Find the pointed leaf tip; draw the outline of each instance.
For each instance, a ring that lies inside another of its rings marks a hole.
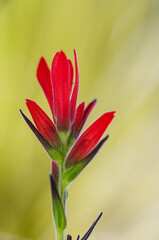
[[[35,127],[32,123],[26,116],[22,111],[20,108],[20,112],[25,121],[28,125],[32,131],[38,139],[43,146],[47,152],[52,149],[52,147],[47,141]]]
[[[83,238],[80,239],[82,240],[87,240],[90,235],[98,222],[100,219],[103,213],[102,211],[97,218],[93,223],[89,229],[83,237]]]

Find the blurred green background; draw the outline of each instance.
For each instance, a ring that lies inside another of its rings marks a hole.
[[[49,183],[50,161],[45,152],[18,112],[20,108],[30,117],[25,105],[25,97],[36,101],[45,110],[50,114],[48,105],[36,79],[36,67],[41,56],[45,57],[50,65],[56,51],[63,49],[73,61],[73,48],[77,50],[80,73],[80,91],[78,101],[84,101],[88,102],[95,98],[99,99],[98,104],[88,120],[87,126],[104,112],[113,110],[117,111],[116,117],[107,131],[111,137],[95,159],[70,188],[67,212],[68,218],[68,227],[67,232],[75,237],[79,234],[83,235],[101,210],[105,213],[90,239],[95,240],[99,239],[118,240],[159,240],[159,151],[158,147],[159,137],[159,19],[159,0],[82,0],[78,1],[70,0],[0,0],[0,144],[0,240],[26,240],[54,240],[54,227],[52,221],[50,188]]]

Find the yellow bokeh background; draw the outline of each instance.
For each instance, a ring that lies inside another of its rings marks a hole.
[[[159,32],[159,0],[153,0],[61,0],[0,0],[0,240],[49,240],[54,239],[54,227],[52,221],[50,188],[49,183],[50,161],[47,155],[18,112],[20,108],[31,118],[25,105],[25,98],[35,100],[50,116],[50,111],[46,100],[36,80],[36,69],[40,57],[44,56],[50,65],[56,51],[63,49],[69,58],[73,59],[73,48],[77,50],[80,74],[80,89],[78,102],[86,101],[88,104],[92,99],[97,98],[98,102],[86,125],[90,124],[104,112],[113,110],[117,111],[116,117],[107,132],[110,136],[109,140],[103,147],[99,154],[72,185],[69,192],[69,198],[67,207],[68,225],[67,232],[75,238],[78,233],[82,236],[89,227],[100,211],[105,212],[90,239],[98,240],[155,240],[159,239],[159,146]]]

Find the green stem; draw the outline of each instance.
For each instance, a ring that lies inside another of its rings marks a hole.
[[[65,234],[65,230],[60,230],[56,229],[56,240],[64,240]]]
[[[62,202],[64,210],[65,213],[65,205],[66,207],[65,201],[66,203],[65,194],[65,190],[63,186],[62,179],[63,170],[63,166],[61,165],[60,171],[59,182],[59,186],[58,188],[59,192]],[[56,228],[56,227],[55,225],[56,231],[56,240],[64,240],[65,238],[65,229],[63,230]]]
[[[64,188],[62,178],[65,167],[64,168],[65,157],[66,159],[67,147],[66,140],[61,142],[62,148],[62,154],[61,154],[62,156],[60,170],[59,180],[59,184],[58,188],[59,192],[62,202],[64,210],[65,213],[66,203],[66,189]],[[58,229],[56,229],[56,240],[64,240],[65,238],[65,228],[64,230]],[[65,135],[64,136],[65,138]]]

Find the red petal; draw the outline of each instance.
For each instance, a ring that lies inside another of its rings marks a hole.
[[[81,136],[77,141],[70,152],[66,160],[66,165],[70,165],[73,163],[78,162],[85,158],[91,151],[96,145],[103,134],[114,117],[115,112],[109,112],[104,114],[91,125]]]
[[[77,138],[76,137],[79,131],[83,117],[84,112],[84,108],[85,102],[83,102],[77,107],[75,120],[72,126],[71,133],[71,137]]]
[[[52,147],[41,134],[35,127],[32,123],[25,115],[22,111],[21,109],[20,112],[22,115],[24,119],[30,128],[41,143],[47,152],[51,149],[52,149]]]
[[[46,97],[50,106],[52,112],[53,114],[53,100],[52,89],[50,75],[50,70],[44,58],[42,57],[39,62],[39,64],[37,70],[37,78],[40,85],[41,86]]]
[[[86,108],[83,115],[83,120],[82,118],[81,124],[77,132],[76,133],[76,137],[75,135],[76,139],[79,135],[88,117],[96,104],[97,100],[96,99],[92,101]]]
[[[70,91],[69,70],[68,61],[64,53],[61,51],[60,53],[56,54],[53,61],[51,70],[51,74],[53,89],[53,99],[55,111],[57,129],[61,131],[67,131],[69,128],[69,105]]]
[[[79,73],[78,69],[77,58],[76,52],[74,49],[75,66],[75,84],[72,95],[71,100],[71,111],[70,113],[71,121],[74,122],[75,116],[76,105],[78,93],[79,85]]]
[[[68,59],[69,75],[70,83],[70,94],[71,96],[73,82],[73,66],[71,60]]]
[[[33,119],[35,123],[35,124],[39,131],[48,142],[57,147],[59,146],[58,135],[57,137],[56,129],[53,123],[49,117],[46,114],[35,102],[28,99],[26,100],[26,104]]]
[[[54,65],[54,69],[55,69],[57,65],[57,61],[60,53],[58,52],[57,52],[54,57],[52,64],[51,73],[51,81],[53,93],[53,115],[55,124],[57,124],[57,117],[56,106],[56,102],[55,101],[57,97],[56,96],[56,91],[55,93],[53,85],[53,81],[52,70]]]
[[[88,165],[86,164],[89,164],[101,148],[107,139],[108,139],[109,135],[108,135],[103,139],[102,139],[90,153],[83,159],[78,163],[78,162],[76,163],[75,161],[75,164],[73,163],[74,168],[73,166],[72,170],[73,168],[73,175],[75,176],[75,167],[76,169],[75,165],[78,166],[79,163],[80,165],[83,161],[83,167],[80,169],[79,167],[79,172],[76,172],[78,176],[78,174]],[[66,162],[65,167],[70,169],[71,165],[70,165],[71,163],[70,162]],[[70,173],[71,175],[71,172]]]

